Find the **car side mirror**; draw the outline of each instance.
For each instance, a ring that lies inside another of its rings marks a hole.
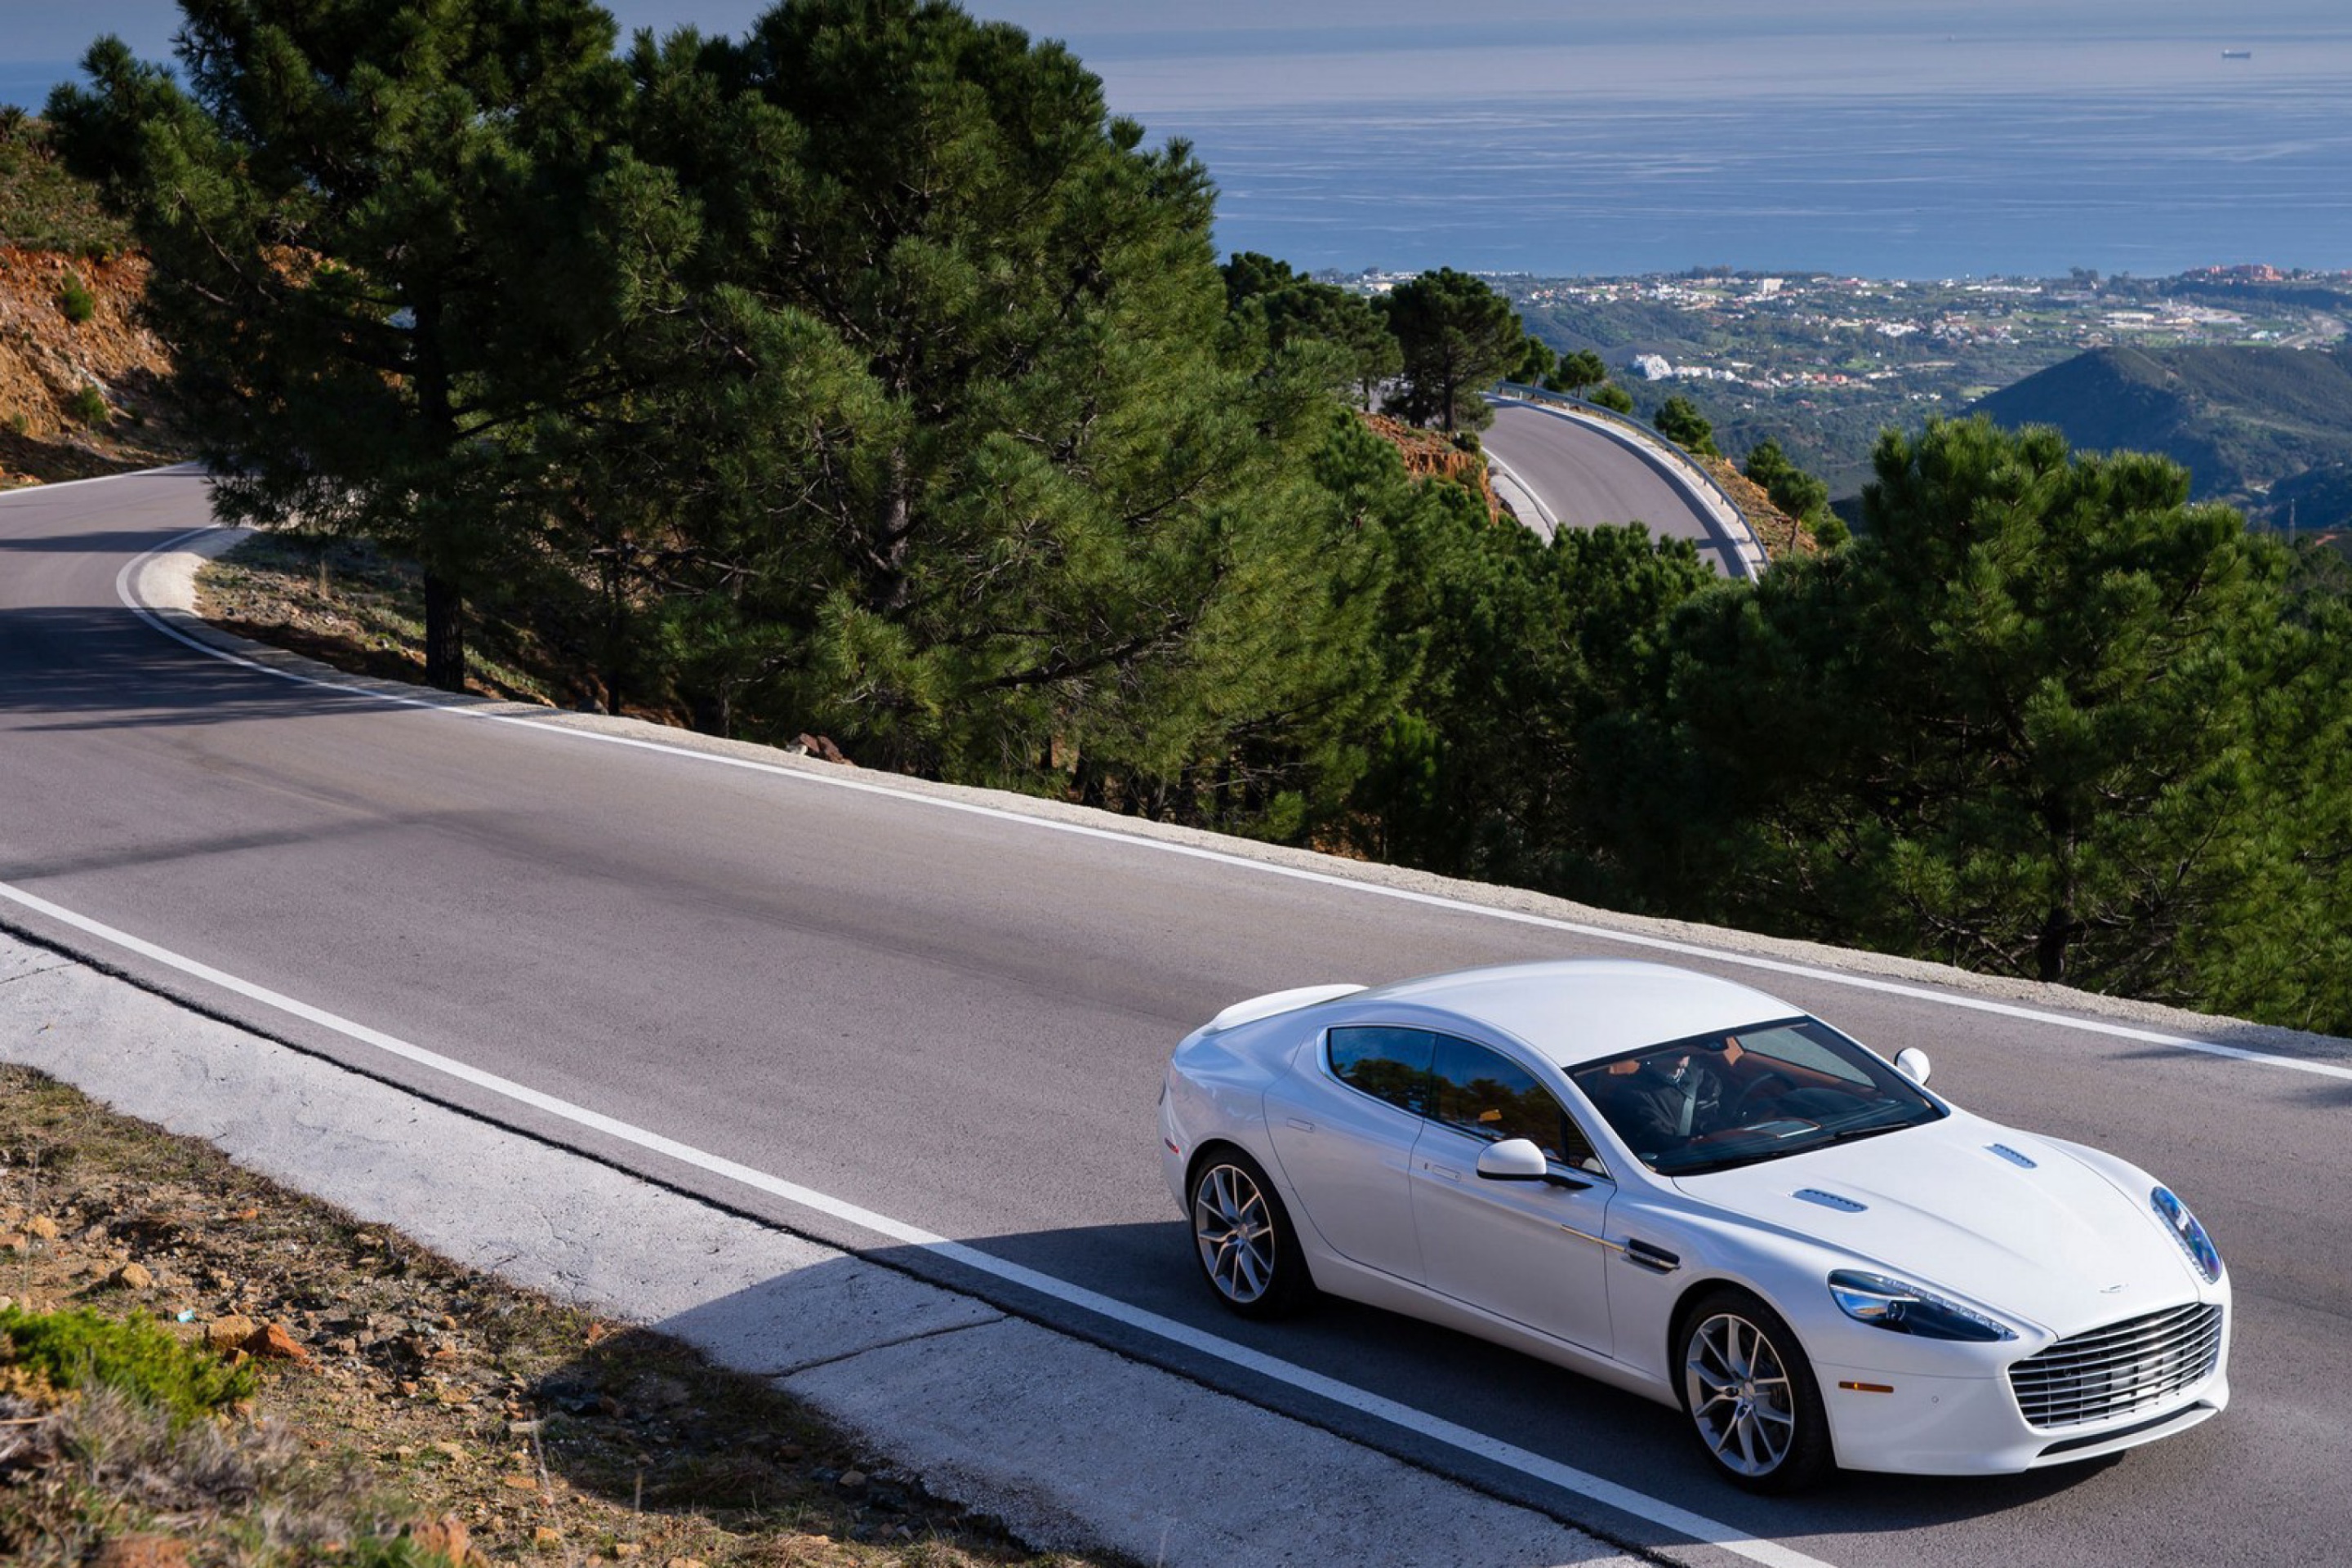
[[[1480,1152],[1475,1165],[1476,1174],[1483,1179],[1503,1181],[1543,1181],[1549,1173],[1549,1163],[1539,1148],[1528,1138],[1514,1138],[1495,1142]]]
[[[1931,1063],[1928,1055],[1918,1047],[1906,1047],[1898,1053],[1895,1060],[1895,1068],[1916,1084],[1923,1086],[1927,1083],[1931,1070]]]

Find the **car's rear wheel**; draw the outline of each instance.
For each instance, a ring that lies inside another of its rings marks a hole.
[[[1759,1299],[1744,1290],[1725,1287],[1697,1300],[1685,1316],[1677,1344],[1682,1401],[1710,1458],[1728,1479],[1749,1489],[1772,1493],[1798,1490],[1819,1480],[1834,1463],[1824,1409],[1810,1364],[1786,1322]]]
[[[1305,1260],[1279,1197],[1258,1163],[1240,1150],[1223,1146],[1204,1155],[1192,1173],[1190,1205],[1198,1257],[1209,1284],[1227,1308],[1246,1318],[1277,1318],[1303,1305],[1315,1292]]]

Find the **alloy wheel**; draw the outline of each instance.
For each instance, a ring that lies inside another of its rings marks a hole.
[[[1218,1163],[1202,1173],[1194,1187],[1193,1218],[1202,1263],[1213,1284],[1230,1302],[1244,1306],[1258,1301],[1275,1284],[1277,1245],[1275,1225],[1266,1197],[1251,1175],[1232,1163]]]
[[[1774,1472],[1788,1457],[1797,1431],[1796,1399],[1787,1367],[1770,1338],[1754,1322],[1736,1313],[1719,1312],[1705,1319],[1688,1339],[1684,1373],[1688,1406],[1701,1436],[1718,1462],[1738,1476],[1759,1479]]]

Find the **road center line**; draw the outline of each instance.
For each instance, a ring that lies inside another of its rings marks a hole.
[[[1002,821],[1029,828],[1100,840],[1353,892],[1552,931],[1592,940],[1773,973],[2024,1021],[2349,1081],[2352,1067],[2274,1054],[2099,1019],[2073,1016],[2017,1004],[1932,990],[1919,985],[1642,934],[1275,863],[1223,851],[928,795],[862,779],[823,773],[481,709],[429,696],[390,693],[272,667],[205,642],[179,629],[139,595],[138,577],[145,563],[217,530],[211,524],[173,538],[128,563],[117,575],[119,599],[156,630],[210,658],[294,683],[450,715],[658,753]]]
[[[450,1058],[231,974],[2,881],[0,899],[178,972],[511,1102],[883,1237],[1337,1405],[1771,1568],[1830,1568],[1821,1561],[1453,1422],[828,1194],[707,1152]]]

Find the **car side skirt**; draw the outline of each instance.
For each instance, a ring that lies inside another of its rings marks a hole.
[[[1310,1247],[1310,1268],[1318,1288],[1330,1294],[1434,1323],[1520,1352],[1665,1405],[1679,1407],[1678,1395],[1670,1383],[1587,1348],[1575,1345],[1476,1309],[1427,1289],[1364,1267],[1318,1246]]]

